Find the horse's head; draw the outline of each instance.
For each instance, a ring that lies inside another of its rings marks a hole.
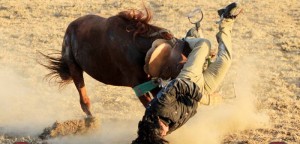
[[[173,34],[168,30],[160,27],[149,24],[149,23],[152,19],[152,14],[150,10],[145,7],[144,8],[146,13],[144,14],[142,11],[133,9],[131,10],[123,11],[118,14],[118,16],[123,18],[128,21],[128,25],[126,27],[126,31],[132,33],[136,44],[140,45],[139,47],[139,51],[141,51],[145,53],[150,49],[153,41],[157,39],[164,39],[169,40],[174,38]]]
[[[152,15],[150,11],[145,7],[146,15],[142,12],[137,10],[132,10],[120,12],[118,15],[130,21],[130,24],[126,28],[127,31],[133,33],[133,38],[138,46],[138,50],[146,54],[145,63],[144,69],[147,74],[152,77],[159,77],[165,79],[174,78],[178,75],[186,60],[186,57],[182,53],[184,45],[183,41],[176,39],[170,31],[166,29],[149,24],[150,20],[152,19]],[[165,42],[170,45],[163,47],[163,46],[159,47],[160,43],[161,44]]]

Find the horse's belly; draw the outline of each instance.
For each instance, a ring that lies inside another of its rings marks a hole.
[[[106,84],[118,86],[128,86],[131,84],[127,83],[124,79],[123,81],[124,76],[119,75],[121,74],[116,74],[112,72],[111,71],[106,69],[107,70],[103,69],[97,69],[96,73],[95,70],[84,70],[86,73],[98,81]]]
[[[139,69],[137,65],[133,66],[129,65],[129,62],[119,61],[109,61],[104,57],[100,58],[96,58],[87,60],[86,58],[85,62],[81,62],[80,64],[83,70],[84,71],[89,75],[98,81],[106,84],[118,86],[131,86],[129,87],[135,86],[138,81],[142,77],[147,77],[142,73],[143,71]]]

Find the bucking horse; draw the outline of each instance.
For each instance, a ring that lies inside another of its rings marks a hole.
[[[92,116],[90,109],[91,103],[86,90],[83,74],[85,72],[96,80],[105,84],[119,86],[132,87],[145,107],[151,99],[151,95],[155,96],[160,88],[155,86],[157,82],[154,79],[161,77],[165,79],[174,78],[178,75],[190,50],[185,48],[185,42],[174,37],[172,33],[167,29],[152,25],[149,23],[152,17],[150,10],[145,7],[145,12],[137,10],[130,10],[119,12],[117,15],[106,18],[96,15],[89,15],[83,16],[71,22],[67,28],[63,39],[62,48],[60,52],[53,54],[41,54],[46,58],[47,63],[42,64],[51,71],[47,76],[60,78],[58,79],[61,86],[73,81],[79,93],[81,107],[87,116]],[[163,39],[175,41],[175,45],[169,53],[171,53],[168,57],[164,59],[164,65],[160,66],[168,72],[154,77],[143,68],[151,63],[144,58],[151,56],[146,56],[153,43],[156,39]],[[151,87],[149,90],[147,86]]]

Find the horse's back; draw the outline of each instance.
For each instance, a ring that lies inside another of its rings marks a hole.
[[[104,18],[97,15],[86,15],[77,19],[70,23],[67,29],[67,34],[70,33],[74,34],[71,36],[76,36],[77,41],[78,40],[82,40],[90,42],[93,41],[93,36],[97,36],[98,37],[104,33],[106,28],[106,24],[107,18]]]

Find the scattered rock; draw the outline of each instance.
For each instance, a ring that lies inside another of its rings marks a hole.
[[[57,122],[57,121],[50,127],[45,128],[42,134],[39,135],[39,138],[43,139],[43,140],[56,137],[70,135],[85,134],[89,132],[98,128],[99,126],[99,122],[96,118],[92,117],[93,118],[87,118],[79,120],[68,120],[64,122]]]

